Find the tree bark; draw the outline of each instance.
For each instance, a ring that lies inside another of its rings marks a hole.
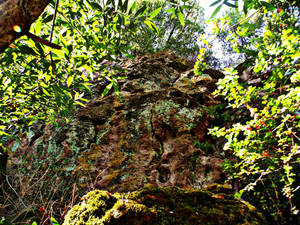
[[[31,25],[39,16],[43,12],[45,8],[50,2],[50,0],[0,0],[0,53],[4,52],[4,51],[13,41],[22,36],[28,33]],[[19,31],[14,30],[15,25],[22,29]]]

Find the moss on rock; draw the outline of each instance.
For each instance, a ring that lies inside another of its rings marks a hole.
[[[252,206],[248,204],[234,199],[232,195],[228,194],[216,193],[195,189],[184,189],[176,187],[152,187],[150,188],[145,188],[132,192],[111,194],[106,191],[95,190],[90,192],[82,198],[81,202],[72,208],[70,212],[66,215],[64,225],[75,225],[86,224],[109,225],[113,224],[132,225],[140,225],[144,224],[163,225],[186,225],[205,224],[218,225],[224,224],[238,225],[255,224],[259,225],[268,224],[261,214]]]

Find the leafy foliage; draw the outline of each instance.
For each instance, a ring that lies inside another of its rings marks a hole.
[[[250,47],[257,52],[253,69],[254,73],[251,78],[254,82],[240,82],[239,76],[234,69],[227,69],[227,76],[218,82],[218,90],[214,93],[223,97],[229,102],[229,107],[249,112],[250,117],[245,117],[243,122],[235,123],[230,127],[215,127],[209,132],[218,137],[225,137],[227,141],[224,148],[228,156],[224,166],[232,180],[238,179],[241,186],[236,196],[239,197],[243,196],[263,210],[268,212],[277,224],[294,224],[299,210],[296,206],[299,194],[299,187],[296,181],[299,170],[300,140],[299,134],[300,126],[299,108],[300,104],[299,47],[300,42],[298,16],[299,8],[295,4],[279,1],[273,1],[269,3],[262,1],[252,1],[252,3],[245,1],[247,8],[257,8],[264,13],[264,25],[262,34],[251,35],[251,27],[243,26],[237,27],[236,32],[232,32],[228,39],[232,44],[234,50],[248,54],[245,48],[239,48],[239,39],[248,38]],[[197,72],[201,71],[206,65],[200,62],[195,67]],[[215,32],[219,33],[221,28],[215,27]]]
[[[166,1],[149,5],[110,0],[104,1],[92,1],[84,0],[75,1],[65,0],[60,3],[54,32],[55,44],[63,46],[62,50],[54,50],[24,37],[20,39],[0,57],[0,145],[7,140],[7,136],[26,129],[37,121],[55,122],[57,126],[64,121],[68,122],[74,109],[83,106],[88,99],[92,79],[107,79],[109,83],[103,93],[103,97],[113,87],[118,95],[117,82],[119,78],[101,62],[108,60],[116,61],[119,56],[133,57],[131,55],[146,51],[156,51],[171,48],[183,55],[193,53],[197,47],[189,44],[195,42],[193,32],[203,32],[203,26],[198,24],[201,13],[195,6],[193,1]],[[254,57],[255,61],[253,79],[259,79],[258,83],[245,82],[241,84],[237,71],[228,68],[226,77],[218,82],[219,88],[215,93],[227,99],[231,108],[248,111],[250,116],[245,116],[244,120],[229,127],[216,127],[210,131],[213,135],[226,138],[225,151],[229,157],[224,166],[231,180],[239,179],[240,189],[236,196],[246,198],[271,215],[273,220],[280,224],[293,223],[299,211],[296,205],[299,194],[296,177],[299,172],[300,139],[299,137],[300,123],[299,101],[300,97],[299,48],[299,10],[294,1],[273,0],[269,1],[252,1],[244,0],[244,13],[254,9],[264,17],[263,23],[250,24],[248,17],[241,23],[221,19],[215,29],[216,35],[226,34],[235,51]],[[28,165],[34,155],[19,156],[20,164],[17,169],[21,174],[32,173],[32,179],[40,180],[39,174],[41,170],[46,172],[41,176],[51,182],[40,185],[48,186],[56,182],[55,169],[57,162],[37,162],[34,172]],[[53,8],[48,8],[31,28],[33,33],[47,39],[52,29]],[[217,0],[212,3],[216,8],[212,16],[216,15],[223,5],[236,8],[238,1],[225,1]],[[199,73],[209,65],[199,59],[194,70]],[[51,194],[61,195],[63,183],[57,181],[57,185]],[[199,55],[200,59],[207,54],[207,50],[202,48]],[[208,148],[207,143],[194,143],[202,148]],[[255,34],[257,25],[261,25],[261,33]],[[225,26],[235,29],[222,30]],[[210,43],[204,40],[204,44],[209,47]],[[7,223],[3,218],[0,223]]]
[[[87,99],[86,93],[90,93],[90,81],[94,79],[94,74],[100,71],[104,74],[97,79],[106,79],[111,82],[104,91],[103,96],[113,87],[118,95],[117,78],[100,63],[106,60],[116,60],[120,56],[131,57],[129,53],[130,46],[122,37],[132,37],[142,24],[153,23],[152,19],[158,11],[154,11],[149,17],[145,17],[146,4],[137,10],[134,3],[130,5],[127,1],[123,1],[118,4],[113,0],[100,3],[89,1],[60,1],[54,34],[56,44],[63,46],[62,50],[51,49],[24,37],[15,43],[13,48],[7,49],[5,53],[0,56],[0,136],[11,135],[15,129],[19,130],[31,125],[37,120],[57,122],[68,121],[74,109],[79,106],[83,106]],[[51,33],[52,21],[54,10],[50,6],[31,27],[33,33],[47,39]],[[1,137],[0,144],[5,140]]]
[[[152,25],[145,23],[132,39],[128,39],[128,44],[133,45],[132,54],[137,55],[152,52],[156,52],[170,49],[182,56],[186,56],[197,55],[199,48],[197,42],[198,36],[202,33],[204,33],[204,17],[203,10],[195,0],[179,1],[171,1],[167,0],[161,1],[153,1],[145,0],[138,3],[141,4],[147,4],[148,8],[146,14],[152,19],[157,31],[157,36],[152,31]]]
[[[147,5],[137,6],[135,2],[109,0],[105,1],[90,1],[86,0],[72,1],[60,1],[54,32],[54,43],[63,47],[61,50],[52,49],[25,37],[18,40],[0,56],[0,156],[6,155],[4,146],[9,146],[11,150],[8,155],[15,161],[11,162],[10,169],[17,172],[12,176],[5,176],[5,182],[0,181],[1,190],[4,189],[5,193],[0,193],[1,203],[13,202],[11,213],[19,221],[31,214],[35,215],[37,220],[42,223],[51,219],[53,198],[68,199],[74,198],[68,190],[77,180],[71,176],[64,181],[58,180],[62,173],[66,176],[66,171],[56,171],[57,165],[64,165],[65,161],[57,158],[58,152],[48,151],[40,148],[36,155],[30,151],[22,152],[15,151],[21,144],[17,141],[11,146],[11,136],[15,139],[23,139],[27,135],[21,134],[27,132],[29,138],[34,138],[31,131],[36,126],[44,127],[44,123],[53,123],[57,126],[61,127],[72,118],[74,110],[84,106],[88,99],[102,96],[92,96],[90,89],[92,82],[101,79],[109,82],[103,92],[102,97],[113,88],[118,96],[118,88],[117,81],[122,78],[116,76],[114,72],[117,68],[106,68],[105,60],[118,61],[118,57],[131,57],[130,52],[131,46],[124,37],[132,38],[143,24],[150,25],[156,31],[155,25],[152,20],[160,10],[155,9],[146,16]],[[54,10],[52,4],[31,27],[31,32],[45,39],[49,39],[51,33]],[[7,184],[15,188],[9,189],[12,193],[11,197],[2,186]],[[62,209],[65,203],[55,202]],[[44,194],[45,187],[51,187]],[[67,209],[63,209],[62,215],[63,217]],[[0,221],[6,224],[6,219]],[[19,209],[26,207],[25,211]],[[6,141],[5,145],[1,146]]]

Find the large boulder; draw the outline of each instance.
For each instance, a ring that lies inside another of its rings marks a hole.
[[[230,194],[222,192],[216,193],[194,189],[181,189],[177,187],[167,187],[163,188],[158,187],[154,188],[146,188],[136,191],[128,193],[119,193],[111,194],[107,191],[95,190],[88,193],[84,196],[79,204],[74,206],[67,214],[63,225],[76,225],[87,224],[108,225],[112,224],[129,225],[155,224],[160,225],[196,225],[200,224],[221,225],[255,225],[253,224],[262,225],[268,224],[264,218],[254,207],[247,203],[236,200]]]
[[[212,108],[219,103],[211,94],[214,90],[217,79],[223,76],[220,72],[211,69],[205,70],[203,75],[195,76],[193,69],[193,64],[179,57],[171,51],[166,51],[160,53],[144,55],[131,60],[122,60],[118,63],[103,62],[102,66],[109,72],[118,71],[113,75],[115,79],[123,77],[125,79],[118,79],[119,98],[112,89],[105,97],[101,98],[102,92],[109,83],[106,79],[97,79],[103,77],[103,73],[97,73],[91,87],[95,95],[84,108],[79,109],[69,124],[62,124],[57,127],[40,123],[34,124],[27,136],[19,135],[21,142],[11,140],[6,142],[8,153],[10,158],[7,172],[9,177],[13,178],[17,173],[19,178],[11,181],[16,191],[22,193],[22,200],[16,209],[12,207],[15,211],[22,212],[23,203],[37,207],[33,210],[37,215],[41,206],[49,205],[48,210],[52,208],[52,204],[56,204],[55,211],[51,215],[62,220],[64,215],[77,199],[89,191],[96,189],[104,189],[111,192],[124,192],[133,191],[147,187],[160,187],[175,186],[183,188],[202,188],[213,183],[222,183],[226,177],[221,167],[223,160],[215,146],[215,140],[211,140],[207,134],[207,129],[215,119]],[[19,164],[20,159],[27,163]],[[27,211],[23,218],[28,218]],[[21,200],[15,198],[12,202]],[[46,204],[43,199],[48,199]]]
[[[78,179],[79,186],[84,187],[88,190],[95,188],[104,188],[110,191],[130,191],[146,186],[174,186],[200,188],[204,185],[223,181],[224,177],[221,167],[222,160],[207,137],[207,129],[215,116],[207,113],[206,108],[217,103],[211,93],[215,86],[216,79],[208,74],[200,76],[194,76],[193,65],[179,57],[170,51],[160,53],[145,55],[132,60],[125,60],[113,66],[123,70],[114,75],[127,78],[119,81],[120,98],[112,93],[101,99],[91,100],[86,107],[76,113],[76,119],[68,125],[57,128],[47,126],[39,136],[33,135],[28,142],[32,152],[56,152],[60,161],[64,161],[64,169]],[[92,92],[100,95],[108,83],[102,80],[93,82]]]

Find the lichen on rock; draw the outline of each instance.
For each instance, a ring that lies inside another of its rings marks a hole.
[[[262,215],[252,206],[243,202],[234,199],[232,195],[220,192],[216,193],[194,189],[183,189],[176,187],[153,187],[151,188],[145,188],[132,192],[111,194],[106,191],[95,190],[90,192],[82,198],[81,202],[77,205],[67,214],[63,225],[72,225],[87,224],[108,225],[112,224],[133,225],[151,224],[156,225],[194,225],[199,224],[222,225],[247,225],[261,225],[268,224]],[[222,189],[218,186],[220,191],[227,188]]]
[[[220,103],[212,95],[217,79],[222,77],[222,73],[207,68],[202,76],[195,76],[192,65],[170,51],[160,53],[150,54],[138,57],[133,60],[124,60],[113,65],[120,68],[117,76],[127,78],[118,80],[121,100],[112,90],[104,98],[98,98],[108,83],[102,80],[93,80],[91,88],[96,97],[90,100],[85,107],[78,110],[69,124],[57,127],[51,125],[37,124],[37,128],[32,127],[29,136],[23,135],[19,144],[14,139],[9,142],[7,148],[13,159],[18,161],[18,154],[30,155],[35,159],[34,163],[29,163],[28,168],[35,174],[24,172],[23,178],[28,180],[28,186],[39,180],[43,180],[38,193],[48,193],[47,187],[56,185],[51,192],[51,206],[57,204],[56,216],[63,212],[83,195],[91,190],[66,216],[64,224],[120,224],[124,225],[153,224],[187,225],[200,224],[268,224],[252,205],[234,199],[231,187],[210,184],[215,183],[223,183],[225,175],[221,168],[223,160],[214,143],[207,135],[207,129],[213,122],[215,117],[205,109]],[[37,199],[33,188],[28,188],[34,199],[27,195],[23,198],[30,204]],[[45,204],[40,202],[36,206]],[[10,173],[15,172],[9,168]]]
[[[213,73],[195,77],[193,70],[193,65],[170,51],[151,54],[138,57],[133,60],[124,60],[116,65],[120,70],[117,75],[126,78],[118,81],[121,100],[114,93],[109,93],[106,97],[93,99],[85,107],[76,112],[76,118],[64,127],[47,127],[38,135],[34,135],[35,139],[24,141],[23,148],[26,153],[28,147],[36,156],[41,150],[53,155],[61,161],[60,168],[77,179],[80,187],[85,190],[89,190],[93,188],[105,189],[109,191],[130,191],[147,186],[173,186],[185,187],[189,186],[197,188],[216,182],[222,182],[224,177],[221,167],[222,160],[212,148],[208,153],[194,146],[194,141],[207,142],[207,130],[213,117],[206,112],[205,108],[219,103],[211,94],[216,81]],[[101,94],[107,83],[96,80],[93,83],[92,90],[96,96]]]

